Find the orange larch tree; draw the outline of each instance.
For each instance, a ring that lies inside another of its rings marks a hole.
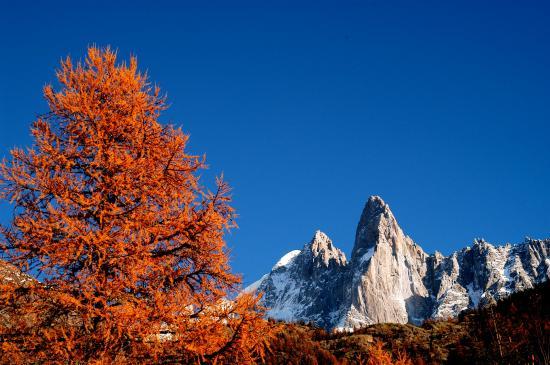
[[[28,149],[13,149],[11,159],[0,164],[0,197],[11,201],[14,211],[12,223],[1,230],[0,250],[4,259],[35,278],[17,284],[8,281],[0,282],[0,363],[88,363],[101,364],[124,363],[250,363],[261,355],[270,333],[257,297],[245,294],[236,295],[241,279],[230,272],[224,238],[225,231],[234,225],[235,213],[229,204],[228,187],[220,178],[213,193],[200,186],[198,172],[205,167],[203,159],[186,153],[188,137],[182,131],[158,122],[159,115],[166,108],[165,99],[138,69],[135,57],[127,64],[117,63],[115,51],[91,47],[83,63],[73,64],[70,57],[63,61],[57,75],[60,84],[59,91],[48,85],[43,91],[51,111],[33,122],[34,145]]]

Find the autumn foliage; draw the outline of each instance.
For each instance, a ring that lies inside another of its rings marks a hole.
[[[32,127],[33,145],[30,149],[13,149],[10,160],[0,164],[0,197],[11,201],[14,208],[12,223],[0,232],[0,250],[4,259],[35,278],[21,283],[0,283],[0,363],[87,363],[100,364],[133,363],[249,363],[261,356],[271,331],[255,296],[235,295],[240,283],[240,278],[230,272],[223,233],[234,225],[235,212],[229,204],[228,187],[221,179],[212,193],[199,183],[198,174],[205,166],[203,159],[186,152],[188,137],[179,129],[158,123],[159,114],[166,108],[165,99],[138,69],[134,58],[127,64],[117,63],[115,51],[90,47],[85,62],[75,64],[67,57],[57,74],[59,87],[46,86],[43,92],[51,111],[35,120]]]

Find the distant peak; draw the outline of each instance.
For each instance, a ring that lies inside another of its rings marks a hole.
[[[475,238],[474,241],[474,247],[483,247],[492,246],[488,241],[483,238]]]
[[[386,204],[380,196],[376,195],[371,195],[368,200],[368,203],[372,204],[376,204],[382,206],[386,205]]]
[[[331,260],[335,260],[341,265],[346,263],[346,259],[344,253],[334,246],[332,240],[326,234],[319,230],[317,230],[314,235],[311,241],[306,245],[306,249],[310,251],[313,256],[314,260],[324,263],[324,266],[328,266]]]
[[[367,216],[365,218],[369,219],[373,219],[377,216],[386,212],[391,212],[389,207],[380,196],[374,196],[370,196],[367,202],[363,214]]]
[[[389,207],[380,196],[372,195],[368,200],[364,207],[360,220],[357,227],[355,245],[352,253],[352,257],[360,253],[357,251],[362,251],[367,250],[377,244],[381,235],[388,236],[395,234],[397,234],[400,229],[394,216]]]
[[[359,225],[362,226],[366,226],[374,224],[378,224],[381,216],[386,216],[386,218],[391,220],[395,220],[391,211],[389,205],[384,202],[381,197],[377,196],[370,196],[363,210],[360,220]]]
[[[329,237],[323,232],[319,230],[317,230],[314,235],[311,241],[311,243],[317,242],[318,243],[325,243],[323,242],[331,243],[331,241]]]
[[[314,238],[323,238],[327,237],[328,239],[328,237],[325,233],[320,230],[316,230],[314,236]]]
[[[331,251],[335,248],[332,244],[332,240],[323,232],[319,230],[317,230],[314,234],[311,240],[306,246],[309,246],[311,250],[315,252],[321,250],[319,249],[324,249],[328,251]]]

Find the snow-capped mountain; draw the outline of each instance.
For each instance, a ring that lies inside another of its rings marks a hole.
[[[259,280],[245,289],[247,291],[260,290],[264,292],[263,302],[270,307],[269,315],[275,318],[291,321],[301,319],[318,323],[323,326],[328,327],[341,316],[340,310],[343,306],[344,291],[346,287],[344,272],[347,264],[344,253],[335,247],[332,242],[324,233],[317,231],[311,241],[300,250],[292,251],[282,257],[269,274],[265,275]]]
[[[269,273],[245,289],[247,291],[260,291],[264,293],[263,304],[269,308],[268,315],[277,319],[312,322],[329,329],[348,329],[381,322],[413,323],[418,324],[428,318],[444,318],[458,315],[461,311],[490,303],[514,292],[527,288],[550,278],[550,240],[539,240],[527,239],[521,244],[496,247],[482,240],[476,240],[473,245],[445,257],[438,252],[429,256],[410,238],[403,233],[388,205],[378,196],[369,197],[358,224],[351,260],[347,261],[343,252],[336,248],[326,234],[317,231],[311,241],[300,250],[292,251],[282,257]]]

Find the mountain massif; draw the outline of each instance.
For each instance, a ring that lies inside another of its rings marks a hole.
[[[310,322],[327,329],[352,329],[376,323],[390,322],[419,324],[428,319],[442,319],[456,316],[462,311],[493,303],[515,292],[532,287],[547,280],[550,276],[550,239],[542,240],[526,239],[523,243],[515,245],[494,246],[483,240],[475,240],[473,245],[445,256],[440,253],[428,254],[409,237],[404,234],[388,205],[380,197],[372,196],[368,201],[359,220],[351,260],[347,260],[345,254],[337,248],[326,234],[317,231],[312,240],[301,249],[289,252],[264,276],[244,290],[264,292],[263,304],[269,308],[268,315],[275,319]]]

